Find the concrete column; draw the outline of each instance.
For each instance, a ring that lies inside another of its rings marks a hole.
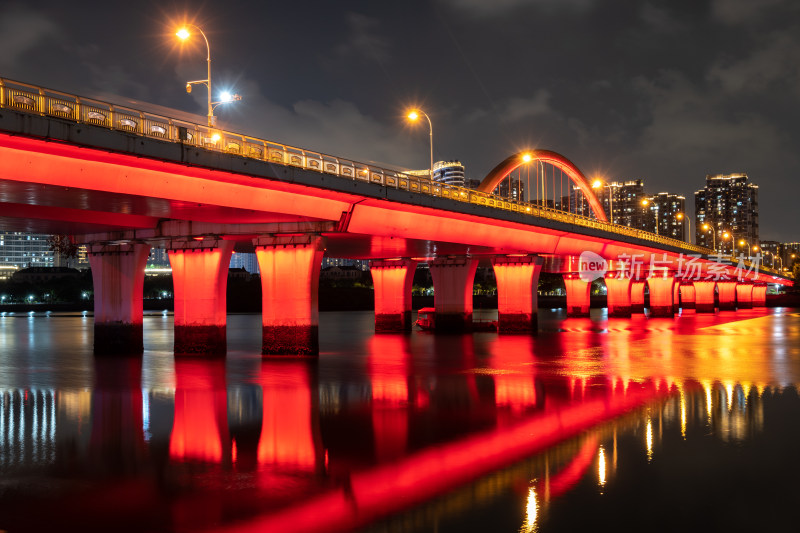
[[[610,272],[605,275],[605,280],[607,291],[607,305],[609,317],[631,317],[631,290],[632,280],[630,277],[624,276],[622,272]]]
[[[673,315],[680,310],[680,281],[676,280],[673,286],[673,294],[672,301]]]
[[[295,237],[261,237],[254,240],[261,275],[262,293],[262,355],[319,355],[318,325],[319,321],[318,299],[319,277],[324,249],[324,238],[311,234]]]
[[[650,317],[674,317],[673,300],[675,279],[673,273],[667,273],[666,276],[659,275],[648,278],[647,283],[648,283],[650,299]]]
[[[473,288],[475,272],[478,264],[478,260],[465,257],[449,259],[436,259],[429,263],[434,287],[434,305],[436,312],[435,327],[436,331],[453,332],[470,331],[472,326],[473,298]]]
[[[694,289],[695,301],[695,308],[698,313],[715,313],[715,289],[717,282],[713,280],[696,280],[691,283]]]
[[[644,313],[645,303],[645,288],[646,282],[643,280],[637,280],[633,279],[631,283],[630,293],[631,307],[631,313]]]
[[[682,309],[694,309],[696,306],[696,291],[693,282],[687,281],[683,281],[679,283],[680,293],[680,304]],[[713,306],[713,286],[712,288],[712,308]]]
[[[753,283],[748,281],[738,282],[736,287],[737,305],[738,309],[752,309],[753,305]]]
[[[226,292],[228,271],[234,243],[217,239],[204,239],[202,240],[172,240],[167,247],[172,272],[174,292],[174,352],[176,356],[185,355],[225,356],[227,348],[226,325]]]
[[[767,284],[754,284],[752,292],[752,303],[753,307],[766,307]]]
[[[738,283],[737,281],[724,280],[719,280],[717,283],[717,287],[719,299],[719,310],[736,310],[736,287]]]
[[[89,261],[91,266],[94,292],[94,354],[99,355],[127,355],[143,353],[143,289],[144,271],[151,246],[145,244],[89,245]]]
[[[412,327],[411,314],[411,290],[417,262],[406,259],[395,261],[370,261],[370,270],[374,287],[375,309],[375,332],[397,332],[410,331]]]
[[[538,329],[538,283],[543,261],[541,257],[535,256],[513,257],[498,256],[491,261],[497,282],[498,298],[498,333],[535,333]]]
[[[572,273],[563,275],[567,296],[567,317],[584,317],[589,316],[590,306],[590,291],[591,283],[582,280],[578,274]]]

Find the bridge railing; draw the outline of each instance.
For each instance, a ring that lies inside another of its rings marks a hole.
[[[212,150],[333,175],[346,179],[372,183],[391,188],[505,210],[628,236],[705,255],[715,255],[715,251],[704,247],[637,229],[615,224],[533,203],[513,200],[467,188],[447,185],[422,177],[398,171],[240,134],[113,104],[11,80],[0,78],[0,107],[88,124]]]

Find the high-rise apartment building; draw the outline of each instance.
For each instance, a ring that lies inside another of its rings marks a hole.
[[[759,244],[758,201],[758,186],[749,182],[746,173],[722,175],[707,175],[705,188],[695,192],[695,234],[697,243],[729,254],[737,251],[740,240],[750,247]],[[729,237],[725,239],[726,231]]]
[[[647,198],[647,204],[642,206],[645,214],[644,229],[665,236],[684,241],[686,240],[685,197],[678,195],[663,192]]]

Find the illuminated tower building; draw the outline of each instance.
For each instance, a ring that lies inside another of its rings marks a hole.
[[[454,160],[452,161],[439,161],[433,164],[433,180],[447,185],[463,187],[465,183],[465,166],[459,161]]]
[[[748,177],[745,173],[722,175],[706,175],[706,187],[695,192],[695,208],[696,214],[695,227],[696,243],[711,248],[716,244],[716,248],[722,253],[730,254],[737,250],[739,241],[743,241],[752,246],[759,244],[758,203],[758,186],[748,182]],[[732,237],[724,238],[725,232],[729,232]],[[703,229],[704,224],[710,229]]]

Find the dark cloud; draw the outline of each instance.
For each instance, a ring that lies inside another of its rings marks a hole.
[[[408,125],[403,118],[408,105],[422,105],[433,121],[435,158],[461,158],[471,176],[480,178],[512,151],[536,147],[557,150],[572,159],[586,174],[603,173],[610,179],[643,178],[649,192],[669,191],[687,196],[689,205],[707,173],[747,172],[761,188],[761,235],[763,239],[800,240],[793,214],[800,191],[798,146],[800,141],[800,5],[792,0],[650,0],[619,2],[588,0],[409,0],[400,4],[355,0],[343,8],[335,2],[295,2],[277,6],[230,0],[222,6],[206,2],[186,13],[187,3],[146,1],[124,4],[87,0],[79,6],[53,0],[41,0],[36,4],[11,4],[0,19],[0,75],[87,95],[102,93],[143,100],[203,116],[206,95],[200,87],[189,96],[182,90],[187,80],[205,77],[204,49],[190,46],[178,49],[166,20],[188,18],[203,26],[211,42],[214,86],[238,91],[245,100],[217,110],[222,124],[245,133],[358,160],[419,169],[428,166],[427,129]]]

